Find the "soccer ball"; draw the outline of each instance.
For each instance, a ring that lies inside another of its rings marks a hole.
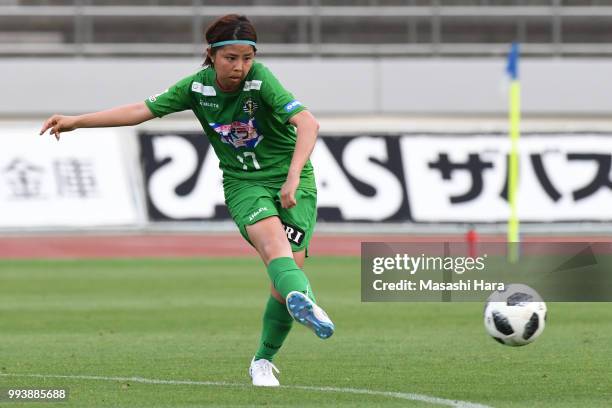
[[[511,284],[505,286],[504,290],[493,292],[486,302],[484,312],[484,323],[487,333],[500,343],[509,346],[522,346],[530,343],[540,336],[544,329],[547,316],[547,307],[538,293],[528,286],[521,284]]]

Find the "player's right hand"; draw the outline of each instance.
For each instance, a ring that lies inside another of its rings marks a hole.
[[[50,134],[55,136],[55,138],[59,141],[61,132],[66,132],[71,131],[77,128],[76,123],[76,116],[53,115],[45,121],[40,131],[40,135],[43,135],[50,128]]]

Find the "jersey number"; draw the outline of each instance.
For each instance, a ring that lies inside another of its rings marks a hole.
[[[261,167],[258,162],[256,156],[254,152],[245,152],[243,153],[244,157],[238,155],[237,158],[243,166],[243,170],[248,170],[248,167],[246,162],[245,161],[248,156],[252,159],[254,169],[256,170],[260,170],[262,168]]]

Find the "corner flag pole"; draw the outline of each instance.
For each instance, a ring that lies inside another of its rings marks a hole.
[[[509,102],[509,125],[511,145],[508,170],[508,197],[510,208],[510,216],[508,220],[507,232],[508,250],[508,261],[515,264],[519,258],[519,244],[520,240],[519,231],[519,221],[517,207],[517,200],[519,169],[519,158],[518,154],[519,150],[520,130],[520,87],[518,67],[520,51],[518,43],[513,43],[508,56],[507,72],[510,77]]]

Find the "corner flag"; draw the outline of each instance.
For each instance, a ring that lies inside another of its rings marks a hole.
[[[506,70],[510,78],[509,101],[509,132],[511,143],[511,148],[509,157],[508,176],[508,199],[510,207],[510,216],[508,220],[507,234],[508,248],[508,260],[512,263],[518,262],[519,250],[518,246],[520,241],[519,230],[519,221],[517,207],[517,196],[519,172],[519,158],[518,154],[520,135],[520,91],[519,72],[518,68],[519,64],[520,49],[518,43],[513,43],[509,52]]]

